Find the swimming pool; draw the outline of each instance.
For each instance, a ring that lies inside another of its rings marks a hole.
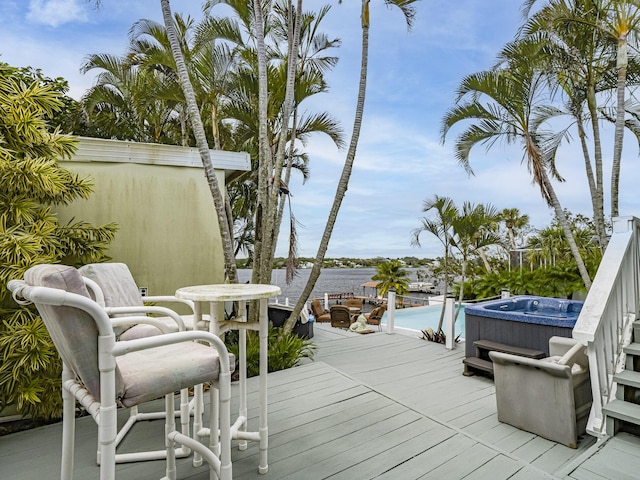
[[[442,305],[429,305],[429,306],[405,308],[395,310],[394,327],[407,329],[421,331],[429,327],[435,331],[437,328],[442,308]],[[465,328],[465,324],[464,305],[463,305],[455,325],[455,332],[457,337],[459,334],[461,338],[464,338]],[[387,324],[387,311],[382,318],[382,323]]]

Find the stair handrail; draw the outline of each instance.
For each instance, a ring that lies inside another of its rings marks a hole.
[[[615,398],[616,384],[612,377],[624,368],[625,356],[623,349],[630,341],[633,322],[637,316],[639,301],[639,284],[640,266],[639,262],[640,228],[640,220],[635,217],[618,217],[613,219],[613,232],[589,292],[573,330],[573,337],[587,343],[593,401],[587,425],[587,433],[597,437],[604,437],[614,433],[607,431],[606,418],[602,409]]]

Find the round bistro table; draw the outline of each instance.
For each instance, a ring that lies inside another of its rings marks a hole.
[[[268,343],[268,299],[281,294],[281,289],[275,285],[253,284],[216,284],[182,287],[174,293],[177,298],[194,301],[194,325],[201,325],[203,308],[208,307],[210,316],[209,331],[218,336],[229,330],[239,330],[239,400],[239,416],[232,425],[232,439],[240,440],[239,450],[247,449],[247,441],[258,441],[260,454],[259,465],[259,472],[263,474],[268,472],[267,452],[268,440],[267,403]],[[259,430],[255,432],[247,432],[246,349],[246,330],[257,330],[259,334],[259,401],[260,405],[259,422]],[[198,432],[202,431],[202,386],[195,389],[194,435],[199,436]],[[257,322],[250,322],[247,316],[246,301],[259,300],[259,317]],[[237,316],[230,320],[224,320],[224,303],[228,301],[238,302]],[[202,464],[202,459],[194,455],[194,465]],[[209,433],[203,430],[200,436]]]

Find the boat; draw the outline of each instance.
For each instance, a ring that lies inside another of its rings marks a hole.
[[[411,282],[408,287],[408,291],[412,293],[436,293],[434,284],[430,282]]]

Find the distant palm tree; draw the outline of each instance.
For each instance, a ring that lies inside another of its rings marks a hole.
[[[454,234],[453,241],[453,246],[460,252],[462,259],[461,263],[462,268],[458,304],[455,316],[456,320],[461,308],[464,295],[464,285],[466,278],[466,270],[471,254],[476,253],[482,257],[485,262],[487,261],[483,256],[485,247],[498,244],[500,243],[500,238],[491,226],[495,225],[499,218],[498,212],[492,205],[474,204],[469,202],[465,202],[459,214],[454,220],[452,225]],[[487,273],[492,273],[489,269]]]
[[[390,290],[395,290],[398,295],[406,295],[408,292],[408,286],[410,282],[410,279],[407,271],[402,268],[402,263],[398,260],[391,260],[380,264],[376,266],[377,272],[371,279],[380,282],[377,288],[380,296],[385,297]]]
[[[413,230],[412,235],[412,245],[416,246],[420,246],[420,234],[423,232],[428,232],[435,236],[442,244],[444,248],[444,287],[443,292],[446,298],[449,290],[450,262],[451,250],[453,243],[453,226],[459,214],[458,209],[451,198],[436,195],[431,199],[425,200],[423,204],[423,212],[435,211],[435,218],[422,218],[421,222],[421,226]],[[437,332],[442,331],[446,305],[443,301]]]
[[[504,222],[508,232],[511,249],[515,250],[517,247],[515,238],[516,236],[516,231],[527,226],[529,223],[529,217],[526,213],[521,215],[518,208],[504,208],[499,215],[501,220]]]

